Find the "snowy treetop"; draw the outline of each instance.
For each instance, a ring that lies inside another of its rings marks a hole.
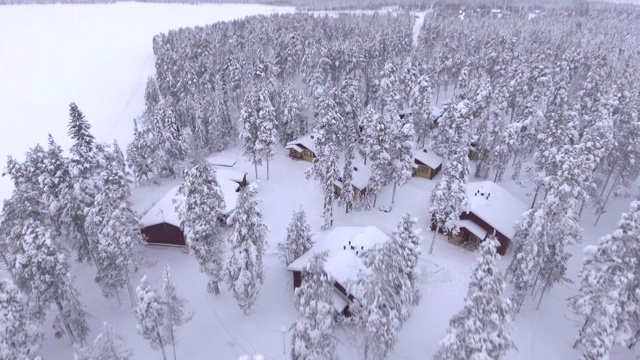
[[[359,271],[366,269],[362,261],[361,254],[379,244],[383,244],[389,240],[389,237],[375,226],[368,226],[366,227],[337,227],[332,230],[322,239],[316,242],[314,246],[300,257],[290,264],[287,268],[290,271],[302,271],[309,260],[314,254],[327,251],[328,255],[325,264],[325,269],[332,278],[340,284],[344,285],[349,281],[355,281]]]
[[[176,186],[164,195],[140,220],[141,226],[146,227],[164,223],[180,227],[180,220],[176,208],[185,198],[177,194],[178,190],[180,186]],[[225,213],[227,214],[234,210],[236,206],[238,195],[236,191],[240,185],[236,182],[228,179],[222,176],[218,176],[217,180],[223,194],[226,206]]]
[[[499,185],[491,181],[467,183],[466,189],[468,200],[470,205],[469,210],[504,235],[511,238],[515,235],[515,225],[523,213],[527,211],[529,207],[513,195]]]
[[[433,169],[435,169],[443,163],[444,158],[435,153],[432,149],[424,147],[426,148],[413,150],[414,159],[428,166]],[[414,164],[414,168],[418,166],[418,164]]]

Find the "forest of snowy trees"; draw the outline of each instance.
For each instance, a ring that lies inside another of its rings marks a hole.
[[[483,243],[463,309],[454,316],[436,359],[498,359],[514,346],[506,325],[531,298],[539,303],[554,286],[567,282],[568,246],[580,244],[583,231],[578,222],[584,212],[596,212],[596,224],[614,197],[638,198],[637,178],[640,174],[640,72],[637,47],[640,43],[640,10],[629,7],[572,5],[533,13],[514,11],[499,14],[456,7],[430,12],[414,45],[412,41],[413,14],[406,12],[320,16],[302,13],[251,17],[236,21],[170,31],[153,37],[156,72],[146,83],[144,112],[135,122],[134,139],[123,154],[118,144],[97,143],[82,112],[74,102],[69,107],[68,133],[74,144],[65,152],[50,136],[47,147],[33,146],[22,162],[9,157],[4,171],[16,188],[3,205],[0,227],[0,256],[13,281],[0,281],[0,319],[7,321],[0,344],[0,358],[36,358],[47,313],[53,312],[56,337],[68,336],[75,346],[77,359],[100,359],[105,352],[122,359],[133,357],[107,322],[93,345],[88,345],[88,311],[80,300],[71,269],[72,261],[89,263],[96,268],[95,282],[105,298],[120,302],[122,293],[128,295],[138,323],[138,331],[155,350],[172,349],[175,359],[178,328],[192,319],[166,268],[162,294],[144,276],[136,288],[132,282],[148,264],[140,247],[143,242],[137,217],[129,201],[132,186],[155,177],[186,178],[179,192],[185,199],[179,208],[182,231],[189,234],[191,252],[208,278],[207,291],[218,295],[223,281],[243,312],[250,313],[264,282],[268,227],[264,222],[255,182],[240,192],[237,207],[223,225],[220,220],[224,202],[213,171],[204,163],[207,155],[240,145],[246,160],[254,166],[256,178],[269,180],[270,161],[285,143],[311,132],[318,154],[305,175],[321,187],[323,230],[333,226],[335,206],[362,211],[372,210],[383,187],[392,188],[392,206],[396,192],[411,176],[414,148],[428,145],[448,160],[427,205],[432,218],[420,220],[452,234],[459,230],[459,214],[468,207],[464,187],[471,177],[501,182],[507,176],[533,190],[531,208],[516,226],[513,257],[504,277],[497,269],[493,237]],[[640,339],[640,204],[636,200],[622,217],[617,229],[588,250],[582,269],[580,291],[567,302],[584,321],[575,344],[583,349],[583,359],[606,359],[614,346],[634,347]],[[412,215],[404,214],[389,242],[364,253],[363,260],[371,271],[361,273],[354,287],[353,321],[363,338],[366,358],[384,359],[397,341],[397,334],[419,302],[418,267],[422,238]],[[305,267],[303,285],[295,292],[295,306],[301,313],[294,327],[292,359],[335,358],[334,313],[330,308],[332,286],[319,253]],[[286,240],[277,247],[286,265],[312,247],[311,231],[302,208],[293,215]],[[361,157],[373,171],[366,193],[354,200],[350,184],[355,156]],[[345,191],[336,198],[333,185],[341,178]],[[220,233],[229,233],[228,252]]]

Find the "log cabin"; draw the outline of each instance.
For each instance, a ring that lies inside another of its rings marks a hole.
[[[324,267],[327,273],[331,276],[334,283],[333,306],[337,312],[350,317],[349,305],[357,295],[351,293],[346,289],[349,283],[356,280],[359,271],[367,269],[361,258],[362,252],[389,241],[389,237],[375,226],[368,226],[364,227],[335,227],[320,240],[315,243],[312,248],[290,264],[286,269],[292,273],[293,279],[293,288],[297,288],[302,284],[304,268],[311,257],[315,254],[327,251],[327,256]]]

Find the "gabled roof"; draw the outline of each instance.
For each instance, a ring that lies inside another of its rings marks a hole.
[[[522,214],[528,210],[528,206],[497,184],[491,181],[467,183],[466,191],[470,205],[469,210],[492,227],[510,239],[512,239],[515,233],[515,225],[520,219]]]
[[[414,161],[419,162],[430,167],[430,168],[435,169],[443,163],[444,158],[438,155],[431,149],[424,147],[426,148],[413,150]]]
[[[178,185],[170,190],[140,219],[140,224],[145,227],[166,223],[180,228],[180,220],[176,208],[185,198],[177,194],[179,187]],[[238,194],[237,191],[239,184],[222,176],[217,176],[218,183],[221,189],[225,202],[225,213],[229,213],[236,207]]]
[[[311,134],[309,134],[304,136],[290,142],[288,142],[285,148],[292,148],[293,146],[297,146],[305,148],[310,150],[315,153],[316,153],[314,140]]]
[[[286,269],[290,271],[302,271],[310,259],[313,255],[324,251],[328,251],[328,255],[325,263],[325,270],[335,281],[344,286],[351,280],[356,280],[359,271],[366,269],[362,261],[361,256],[362,252],[372,248],[378,244],[382,244],[389,240],[389,237],[375,226],[369,226],[365,227],[336,227],[315,243],[311,249],[290,264]]]
[[[351,180],[352,185],[359,190],[363,190],[367,187],[372,174],[371,170],[369,166],[362,163],[355,163],[353,166],[354,170],[352,173],[352,182]],[[341,181],[335,181],[334,184],[342,189],[343,185]]]

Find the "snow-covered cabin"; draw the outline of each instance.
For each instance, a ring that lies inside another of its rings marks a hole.
[[[417,149],[413,151],[414,162],[413,167],[413,175],[429,179],[433,179],[441,170],[444,159],[433,151],[432,149],[426,147],[421,149]]]
[[[362,163],[355,163],[353,166],[352,178],[351,182],[354,196],[354,200],[358,199],[366,194],[367,187],[372,174],[371,168],[369,166]],[[341,194],[343,187],[342,177],[339,177],[334,183],[334,192],[338,197]]]
[[[362,252],[389,241],[389,237],[375,226],[365,227],[337,227],[333,229],[323,238],[315,243],[312,248],[290,264],[286,269],[293,273],[293,281],[294,289],[300,286],[302,282],[302,271],[312,256],[317,253],[328,252],[324,267],[326,271],[332,278],[334,282],[334,307],[336,311],[348,316],[349,312],[348,305],[354,298],[345,288],[350,281],[355,281],[360,270],[366,270],[361,258]]]
[[[494,233],[500,244],[497,251],[500,255],[504,255],[510,242],[515,234],[515,225],[520,219],[523,213],[529,210],[528,206],[499,185],[491,181],[467,183],[466,191],[470,206],[468,212],[463,212],[460,216],[460,232],[449,239],[452,243],[473,249],[490,234]]]
[[[147,245],[153,245],[182,246],[187,246],[187,240],[180,227],[180,220],[176,208],[184,198],[177,194],[179,186],[176,186],[164,195],[140,220],[142,228],[141,231]],[[222,191],[226,206],[225,211],[225,216],[235,209],[237,202],[238,192],[241,187],[237,182],[228,179],[222,176],[217,176],[218,183]]]
[[[313,162],[316,156],[315,145],[313,135],[309,134],[287,143],[285,148],[289,149],[289,155],[291,158],[298,159],[307,160],[305,161]]]

